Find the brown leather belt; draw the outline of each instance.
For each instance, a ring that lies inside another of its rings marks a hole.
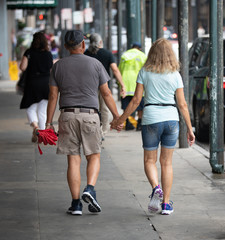
[[[81,112],[86,113],[97,113],[99,112],[95,109],[81,108],[64,108],[66,109],[61,109],[62,112],[72,112],[77,113]]]

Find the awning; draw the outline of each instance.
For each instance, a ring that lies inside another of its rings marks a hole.
[[[10,9],[21,9],[26,8],[24,9],[35,8],[41,8],[56,7],[58,4],[58,0],[7,0],[7,8]]]

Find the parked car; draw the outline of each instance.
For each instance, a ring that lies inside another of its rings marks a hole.
[[[189,109],[192,123],[195,128],[195,134],[198,140],[203,141],[207,141],[209,138],[210,111],[209,94],[209,82],[210,72],[209,49],[209,37],[203,37],[201,38],[197,38],[194,42],[192,46],[189,51]],[[225,87],[224,83],[222,87]]]

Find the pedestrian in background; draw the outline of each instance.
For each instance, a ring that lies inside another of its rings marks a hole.
[[[121,73],[125,85],[126,91],[126,97],[121,99],[122,109],[125,110],[134,95],[136,84],[137,76],[140,70],[143,66],[145,62],[147,57],[146,56],[141,50],[141,44],[137,43],[134,43],[131,49],[127,50],[126,52],[122,54],[121,59],[119,66],[119,69]],[[142,99],[139,106],[134,111],[138,111],[138,119],[137,126],[136,130],[141,130],[141,122],[144,103],[144,100]],[[126,123],[125,130],[132,130],[135,128],[134,127],[131,122],[127,119],[126,118]]]
[[[117,122],[117,125],[112,124],[112,128],[119,130],[123,128],[123,123],[130,114],[134,111],[141,101],[144,91],[145,93],[144,100],[145,104],[142,121],[142,139],[144,151],[144,167],[146,175],[153,189],[148,207],[149,213],[155,213],[159,211],[163,214],[169,215],[173,212],[172,202],[170,200],[170,194],[172,186],[173,178],[172,158],[174,150],[179,133],[179,116],[177,106],[184,119],[187,126],[187,138],[190,145],[192,145],[195,141],[195,137],[193,132],[187,105],[184,95],[182,79],[178,71],[179,67],[179,64],[173,51],[171,44],[168,40],[161,38],[156,41],[152,46],[149,52],[147,60],[144,66],[139,73],[137,80],[137,85],[134,96],[123,114]],[[158,178],[158,174],[156,165],[158,148],[161,142],[160,162],[161,166],[161,178],[162,190],[159,184]],[[175,103],[174,95],[177,98]]]
[[[111,69],[114,75],[120,86],[120,93],[122,98],[126,97],[126,93],[125,86],[123,82],[122,77],[115,61],[115,59],[112,53],[103,47],[103,43],[102,39],[100,35],[96,33],[92,33],[90,37],[90,44],[88,48],[85,52],[84,54],[88,56],[93,57],[97,59],[102,63],[110,77],[110,69]],[[102,132],[103,138],[103,140],[109,128],[109,112],[107,107],[99,91],[99,110],[101,114]]]
[[[88,205],[89,212],[100,212],[101,208],[96,198],[96,192],[94,188],[99,174],[100,168],[101,137],[100,122],[98,111],[99,106],[98,99],[98,89],[112,114],[114,121],[119,117],[114,99],[108,86],[108,82],[110,78],[102,64],[98,60],[84,55],[85,47],[84,37],[82,32],[78,30],[72,30],[66,32],[65,39],[65,48],[70,52],[70,56],[63,58],[55,63],[52,70],[50,80],[50,88],[49,101],[47,111],[47,116],[46,129],[50,128],[55,129],[52,125],[53,118],[59,94],[59,105],[61,113],[58,120],[59,135],[58,140],[57,153],[67,155],[68,165],[67,178],[72,198],[71,206],[67,212],[74,215],[82,215],[82,205],[80,198],[81,175],[80,173],[81,157],[80,149],[83,145],[83,152],[87,160],[87,185],[83,191],[82,198]]]
[[[26,78],[26,82],[24,92],[20,106],[21,109],[26,109],[28,120],[30,124],[33,129],[32,142],[37,142],[37,136],[34,132],[38,129],[45,130],[46,115],[47,105],[48,103],[49,85],[50,70],[51,70],[53,63],[52,56],[48,48],[48,43],[44,33],[38,32],[33,35],[33,40],[30,49],[26,50],[21,61],[20,68],[23,71],[27,70]]]
[[[54,62],[58,61],[59,57],[59,47],[57,45],[55,40],[53,39],[51,42],[51,53],[53,57],[53,62],[56,63]]]
[[[14,61],[16,60],[16,53],[17,39],[15,32],[15,31],[13,28],[11,31],[11,40],[12,54],[11,52],[12,55],[11,60]]]

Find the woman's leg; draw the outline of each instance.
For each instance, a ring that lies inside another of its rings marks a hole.
[[[149,150],[144,150],[144,167],[145,173],[153,189],[154,188],[157,186],[158,186],[158,172],[156,164],[157,160],[157,148],[156,150],[148,151]]]
[[[34,104],[33,104],[26,110],[29,123],[30,123],[30,125],[33,129],[32,137],[31,141],[35,143],[38,139],[36,134],[35,131],[38,127],[39,128],[38,122],[37,111],[38,104],[36,103]]]
[[[173,177],[172,158],[174,150],[175,149],[164,148],[166,147],[161,147],[160,161],[161,167],[161,181],[163,193],[163,203],[169,203],[170,195],[171,190],[173,181]]]
[[[38,104],[37,111],[38,121],[39,127],[41,130],[45,129],[45,125],[47,116],[47,110],[48,100],[41,100]]]
[[[30,107],[26,109],[28,121],[29,121],[31,127],[32,125],[33,129],[37,127],[38,127],[38,123],[37,110],[37,103],[33,104]]]

